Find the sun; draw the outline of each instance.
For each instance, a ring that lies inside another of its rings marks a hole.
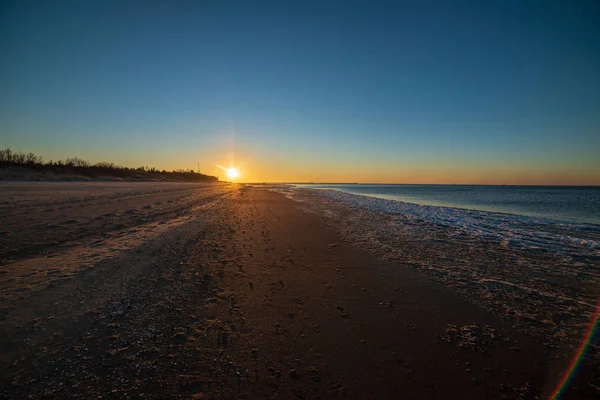
[[[239,177],[239,171],[235,168],[230,168],[228,169],[227,170],[227,176],[232,179]]]

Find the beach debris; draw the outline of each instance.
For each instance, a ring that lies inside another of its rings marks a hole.
[[[440,335],[440,340],[450,344],[457,344],[459,347],[469,349],[480,352],[484,352],[484,347],[489,346],[499,338],[499,336],[494,329],[487,325],[481,326],[474,323],[473,324],[463,326],[459,328],[456,325],[448,324],[444,335]]]
[[[321,377],[318,369],[314,367],[311,367],[308,372],[311,378],[314,382],[319,382],[321,381]]]

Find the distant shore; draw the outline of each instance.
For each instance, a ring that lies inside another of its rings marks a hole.
[[[0,180],[41,181],[177,181],[218,181],[218,177],[203,174],[199,171],[181,169],[173,170],[162,170],[146,165],[140,166],[136,168],[120,166],[111,162],[103,162],[91,163],[78,157],[69,157],[64,160],[52,161],[44,161],[43,157],[31,152],[27,153],[19,151],[14,151],[9,148],[0,149]]]
[[[209,177],[195,173],[191,176],[167,174],[159,172],[153,172],[136,170],[125,173],[98,172],[93,170],[75,169],[70,169],[67,167],[40,167],[6,166],[0,168],[0,180],[11,181],[79,181],[83,182],[90,181],[122,181],[126,182],[139,181],[164,182],[216,182],[219,180],[215,177]]]

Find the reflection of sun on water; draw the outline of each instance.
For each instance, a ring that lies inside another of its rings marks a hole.
[[[235,168],[230,168],[228,169],[227,170],[227,176],[230,178],[234,179],[238,177],[239,175],[239,171]]]

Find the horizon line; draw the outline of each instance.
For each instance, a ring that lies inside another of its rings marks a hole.
[[[496,184],[474,183],[389,183],[367,182],[327,182],[301,181],[297,182],[291,181],[258,181],[252,182],[233,182],[231,183],[246,184],[255,184],[259,185],[274,184],[303,185],[419,185],[442,186],[517,186],[521,187],[526,186],[549,187],[571,187],[594,188],[600,188],[600,185],[593,185],[563,184],[559,185],[553,184]]]

